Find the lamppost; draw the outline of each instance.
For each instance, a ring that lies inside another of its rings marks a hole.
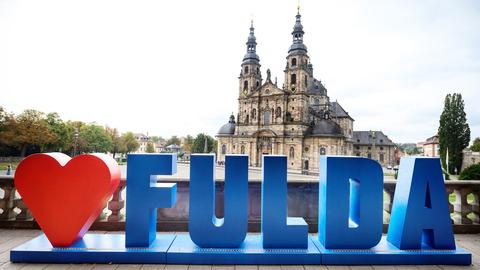
[[[77,150],[78,139],[79,135],[78,128],[75,129],[74,138],[74,147],[73,156],[76,156]]]

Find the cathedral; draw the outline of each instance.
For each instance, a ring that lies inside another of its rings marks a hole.
[[[286,155],[288,160],[288,168],[305,172],[318,171],[320,155],[349,155],[366,156],[381,161],[382,165],[393,164],[393,143],[380,131],[373,131],[354,134],[353,127],[353,119],[342,107],[338,102],[331,101],[322,82],[313,76],[313,66],[309,58],[307,48],[303,41],[304,33],[300,15],[298,11],[292,33],[292,42],[287,54],[283,85],[279,86],[276,81],[272,82],[269,69],[266,73],[266,80],[262,78],[260,59],[256,51],[257,44],[252,23],[246,45],[248,50],[243,58],[239,77],[238,100],[238,116],[231,115],[229,121],[219,129],[217,136],[218,140],[217,158],[220,163],[224,162],[226,154],[248,154],[250,166],[261,166],[262,155]],[[359,150],[365,148],[365,153]]]

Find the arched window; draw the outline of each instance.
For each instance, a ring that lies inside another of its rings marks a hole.
[[[308,79],[307,75],[304,75],[304,83],[306,87],[308,83]]]
[[[248,82],[246,79],[244,82],[243,88],[244,90],[248,89]]]
[[[292,160],[295,156],[295,152],[294,147],[290,147],[289,154],[289,158],[292,158]]]
[[[256,113],[256,109],[253,109],[252,112],[252,121],[256,120],[256,116],[257,118]]]
[[[290,83],[292,84],[296,84],[296,74],[291,74]]]
[[[282,113],[281,107],[277,107],[276,110],[276,116],[277,118],[281,117]]]
[[[269,125],[270,121],[270,110],[266,109],[264,112],[264,125]]]
[[[245,147],[243,144],[241,147],[241,152],[240,150],[241,154],[245,154]]]
[[[224,145],[226,144],[222,145],[221,153],[224,154],[226,154],[226,145]]]
[[[271,118],[272,120],[270,121],[275,122],[275,112],[273,107],[271,110]]]
[[[245,124],[249,124],[249,115],[248,114],[246,115]]]
[[[260,84],[259,81],[256,81],[256,87],[258,88]]]
[[[292,67],[297,65],[297,59],[295,58],[294,57],[291,61],[291,63]]]
[[[317,105],[319,105],[319,99],[317,98],[314,99],[314,104]]]
[[[258,66],[257,69],[257,74],[260,74],[260,70]]]
[[[248,66],[245,66],[244,70],[244,74],[248,74],[249,70]]]

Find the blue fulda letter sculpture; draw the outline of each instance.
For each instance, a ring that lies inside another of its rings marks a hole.
[[[320,160],[319,203],[319,239],[323,246],[328,249],[356,248],[361,249],[371,248],[380,242],[382,234],[383,202],[383,172],[378,162],[367,158],[338,156],[322,156]]]
[[[199,246],[205,248],[212,248],[217,247],[228,248],[232,248],[240,246],[246,237],[248,222],[248,155],[227,155],[225,169],[224,207],[224,218],[218,219],[215,214],[215,181],[214,177],[215,167],[214,158],[216,157],[212,154],[195,154],[191,156],[189,218],[189,230],[192,241]]]
[[[177,158],[176,154],[128,154],[127,181],[127,186],[126,190],[127,194],[126,210],[128,214],[126,216],[126,247],[148,247],[156,239],[156,226],[157,222],[156,213],[156,208],[170,208],[176,203],[176,183],[157,183],[156,175],[170,175],[175,173],[177,168],[176,164]]]
[[[293,218],[287,217],[287,156],[263,155],[263,176],[261,206],[262,216],[261,223],[263,239],[263,248],[302,248],[304,249],[308,247],[308,226],[303,218]]]
[[[390,243],[401,249],[419,249],[423,247],[438,249],[455,249],[455,244],[447,198],[439,158],[404,157],[401,161],[397,184],[394,197],[393,206],[387,238]]]

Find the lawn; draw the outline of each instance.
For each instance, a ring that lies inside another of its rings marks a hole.
[[[7,166],[10,164],[12,167],[12,169],[15,169],[18,165],[19,162],[0,162],[0,170],[7,170]]]

